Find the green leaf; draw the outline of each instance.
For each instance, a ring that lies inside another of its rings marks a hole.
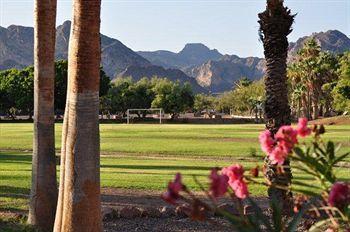
[[[329,159],[332,160],[335,158],[335,147],[333,142],[332,141],[328,141],[327,146],[327,154],[329,155]]]
[[[259,222],[264,225],[265,225],[267,230],[269,231],[273,231],[273,229],[270,224],[268,217],[265,215],[263,213],[262,209],[250,198],[248,198],[248,201],[252,207],[255,215],[256,216],[257,224],[259,224]]]
[[[272,196],[271,200],[270,201],[270,206],[272,210],[272,216],[274,228],[274,232],[275,230],[277,232],[282,231],[282,211],[279,203],[276,197]]]
[[[333,163],[332,161],[331,165],[335,165],[340,162],[345,160],[350,154],[350,152],[348,153],[346,153],[340,156],[333,160]]]

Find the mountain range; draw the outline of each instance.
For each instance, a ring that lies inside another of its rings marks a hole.
[[[161,50],[153,52],[145,51],[139,51],[138,54],[150,61],[152,64],[162,66],[166,68],[175,68],[182,69],[189,68],[195,66],[200,65],[210,60],[219,60],[223,55],[215,49],[211,50],[203,44],[199,43],[190,43],[185,45],[185,47],[178,53],[167,51]]]
[[[31,27],[27,27],[11,25],[7,28],[0,27],[0,70],[11,68],[22,68],[33,64],[34,29]],[[104,70],[110,77],[114,77],[117,73],[121,72],[131,65],[144,66],[151,65],[150,62],[127,47],[119,41],[101,34],[101,47],[102,53],[101,60],[101,64],[104,68]],[[70,33],[71,21],[67,21],[57,27],[56,34],[56,59],[67,59],[68,55],[68,48]]]
[[[178,53],[163,50],[157,51],[143,51],[135,52],[116,39],[101,34],[101,64],[107,74],[111,79],[120,78],[131,77],[136,80],[146,77],[150,78],[154,76],[163,77],[167,78],[173,81],[179,80],[181,83],[188,82],[192,85],[195,92],[222,92],[232,89],[234,82],[245,76],[252,80],[260,79],[265,74],[265,62],[263,58],[255,57],[242,58],[235,55],[223,55],[218,50],[209,48],[203,44],[199,43],[189,43]],[[0,70],[12,68],[22,68],[33,64],[33,42],[34,31],[32,27],[27,27],[12,25],[6,28],[0,26]],[[314,37],[319,43],[322,49],[336,53],[340,53],[350,50],[350,39],[344,34],[336,30],[330,30],[326,32],[314,33],[312,35],[303,37],[290,44],[289,53],[289,57],[293,57],[307,39]],[[67,59],[71,22],[67,21],[57,27],[56,38],[56,59]]]

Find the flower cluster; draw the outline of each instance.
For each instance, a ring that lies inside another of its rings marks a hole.
[[[246,198],[249,194],[246,182],[244,180],[244,170],[242,166],[237,164],[227,167],[222,169],[222,174],[227,176],[229,180],[228,181],[229,186],[231,187],[235,194],[238,198],[242,199]]]
[[[324,223],[330,224],[328,231],[339,231],[338,229],[343,228],[348,231],[350,227],[350,182],[338,182],[333,170],[337,163],[345,161],[350,152],[337,157],[335,145],[332,141],[324,143],[320,135],[325,133],[325,127],[316,125],[310,129],[306,118],[300,118],[296,128],[289,126],[283,126],[273,135],[268,129],[260,134],[259,139],[262,149],[266,153],[272,164],[283,165],[287,157],[298,162],[295,168],[306,172],[319,181],[320,186],[314,188],[322,190],[322,194],[312,192],[313,186],[301,181],[294,181],[293,185],[300,186],[294,189],[302,194],[294,197],[293,215],[285,221],[283,213],[273,215],[274,220],[267,220],[265,215],[261,216],[262,209],[256,204],[259,210],[246,211],[247,202],[254,202],[252,198],[242,202],[241,199],[249,198],[248,183],[255,183],[269,186],[271,184],[252,179],[259,176],[259,166],[252,168],[247,176],[242,165],[236,164],[220,169],[214,167],[209,175],[209,187],[208,191],[202,188],[211,201],[204,201],[199,198],[184,185],[180,173],[176,174],[175,179],[169,182],[167,190],[161,197],[170,204],[175,205],[194,220],[204,221],[208,215],[207,212],[214,212],[227,218],[239,232],[248,227],[259,229],[263,226],[267,228],[278,228],[282,231],[287,231],[287,228],[296,228],[303,218],[299,216],[306,214],[314,220],[320,220],[320,225],[314,224],[315,228],[326,228]],[[227,217],[231,212],[227,209],[218,205],[218,199],[230,191],[230,197],[239,199],[233,209],[239,214],[232,217]],[[309,136],[312,131],[314,139],[310,146],[305,142],[306,149],[297,148],[299,138]],[[283,211],[278,204],[274,204],[273,199],[270,204],[273,210]],[[325,212],[328,218],[322,218],[320,212]],[[305,191],[302,187],[308,186],[311,190]],[[303,228],[310,226],[303,223]],[[279,165],[277,170],[284,169]],[[270,222],[277,223],[271,226]],[[262,172],[266,173],[263,167]]]
[[[338,182],[334,183],[331,189],[329,194],[328,201],[329,205],[341,209],[349,205],[350,205],[350,184],[348,183],[341,182]]]
[[[291,152],[293,148],[298,142],[298,136],[303,137],[307,136],[307,135],[311,134],[311,129],[307,127],[307,118],[300,118],[298,124],[297,128],[295,129],[291,126],[282,126],[274,136],[272,135],[270,131],[266,130],[260,134],[259,139],[261,146],[262,150],[267,154],[269,158],[272,162],[274,164],[282,165],[290,152]]]
[[[237,164],[235,164],[228,167],[223,168],[220,174],[217,168],[213,168],[209,176],[210,183],[209,190],[210,195],[215,199],[219,197],[224,196],[228,191],[229,186],[233,190],[237,198],[243,199],[249,196],[247,184],[244,179],[244,170],[242,166]],[[174,180],[168,183],[168,187],[166,192],[161,195],[162,199],[171,204],[176,205],[177,201],[181,198],[180,191],[186,191],[186,187],[182,182],[182,178],[180,173],[177,173]],[[259,174],[255,173],[257,175]]]
[[[180,197],[180,191],[184,190],[184,186],[182,183],[182,178],[180,173],[177,173],[175,177],[174,181],[170,181],[168,185],[167,192],[165,192],[162,196],[163,200],[171,204],[176,204],[176,202]]]
[[[229,179],[228,176],[218,174],[218,170],[219,169],[215,168],[214,169],[213,168],[209,177],[210,181],[211,181],[210,186],[210,194],[215,198],[223,196],[227,191],[228,189],[228,183]]]

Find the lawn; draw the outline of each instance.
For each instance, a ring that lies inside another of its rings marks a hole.
[[[184,175],[185,181],[192,188],[199,189],[192,177],[197,176],[204,184],[207,180],[208,171],[215,166],[221,167],[236,162],[240,162],[248,169],[262,164],[262,153],[260,152],[257,138],[259,133],[263,129],[263,125],[137,125],[103,124],[101,128],[101,179],[103,187],[111,187],[161,190],[165,188],[167,181],[172,178],[175,173],[181,171]],[[0,125],[0,209],[27,209],[27,198],[30,186],[32,135],[32,124],[9,124],[5,123]],[[325,140],[330,139],[342,143],[341,151],[350,150],[350,126],[328,126]],[[260,186],[252,185],[250,189],[254,195],[264,195],[266,190]],[[56,147],[59,152],[60,144],[61,124],[56,124]],[[349,169],[339,169],[339,175],[343,177],[349,176]],[[298,173],[293,173],[298,178],[309,178]]]

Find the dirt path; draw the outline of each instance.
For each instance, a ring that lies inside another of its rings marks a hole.
[[[196,231],[200,232],[225,231],[232,231],[232,227],[224,219],[217,217],[210,217],[212,222],[194,222],[182,213],[175,213],[175,208],[168,205],[160,198],[161,192],[159,191],[140,190],[128,189],[102,188],[101,192],[102,204],[102,212],[108,216],[104,220],[104,232],[127,232],[131,231],[154,232],[189,232]],[[28,212],[0,211],[0,218],[8,218],[22,220],[23,216]],[[121,212],[126,209],[135,209],[141,209],[135,213],[133,210],[131,210],[131,216],[129,210],[124,211],[124,216]],[[266,202],[266,198],[257,199],[263,206]],[[229,199],[221,199],[220,204],[231,202]],[[159,214],[160,209],[166,209],[168,210],[166,214]]]
[[[151,232],[155,231],[164,232],[168,231],[171,232],[189,232],[196,231],[200,232],[225,231],[233,231],[233,230],[229,223],[221,218],[217,217],[210,217],[211,222],[196,222],[183,215],[179,215],[173,214],[174,215],[163,217],[165,216],[152,216],[129,218],[117,217],[112,220],[108,220],[104,222],[104,231],[107,232],[111,231],[115,232],[138,231]],[[174,210],[176,210],[167,204],[160,198],[161,192],[159,191],[132,190],[108,188],[102,188],[102,205],[103,209],[110,208],[121,209],[131,207],[137,207],[143,209],[158,209],[164,207]],[[267,207],[267,202],[265,198],[256,199],[261,207]],[[223,204],[232,203],[230,199],[221,199],[219,204]]]

